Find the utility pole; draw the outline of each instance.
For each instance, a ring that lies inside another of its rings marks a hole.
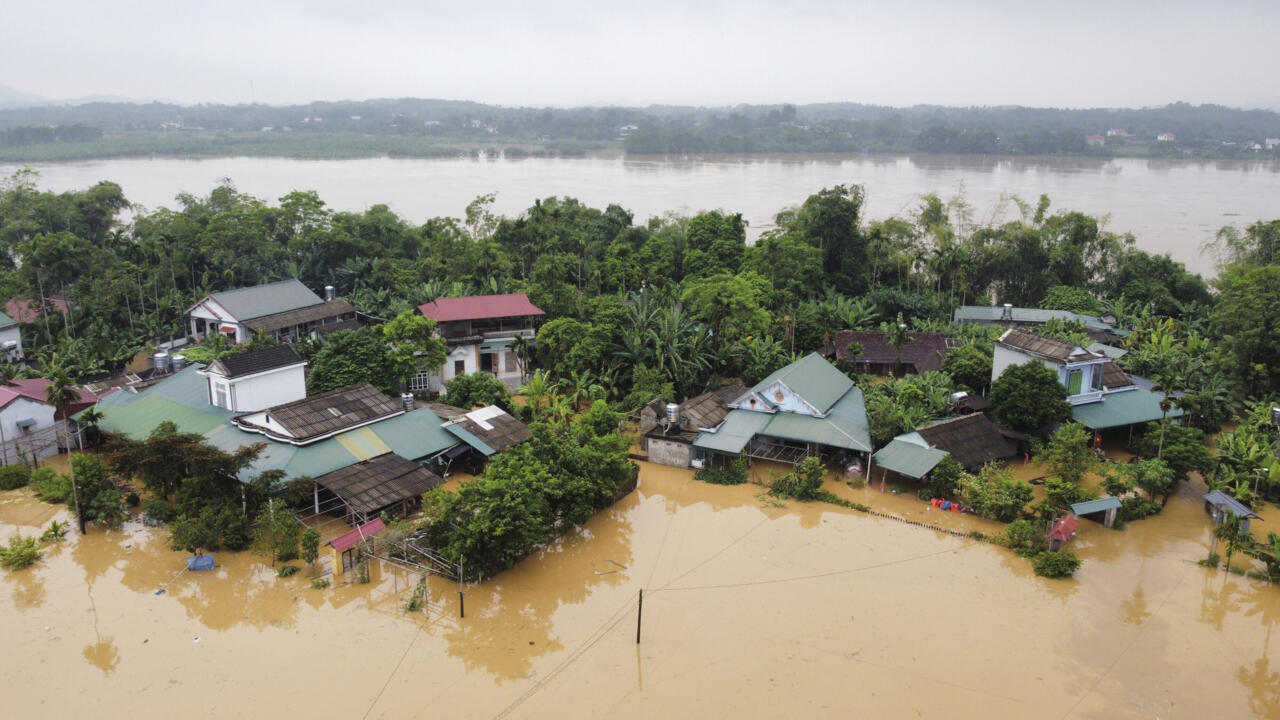
[[[636,644],[639,645],[641,641],[641,627],[642,619],[643,597],[643,591],[642,587],[639,591],[638,600],[637,622],[636,637]]]
[[[464,582],[464,565],[462,560],[460,558],[459,565],[459,618],[465,618],[465,605]]]

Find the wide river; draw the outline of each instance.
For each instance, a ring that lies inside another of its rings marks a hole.
[[[1233,160],[1208,161],[1069,158],[1004,158],[977,156],[832,155],[813,156],[709,156],[684,159],[602,156],[570,159],[418,159],[300,160],[276,158],[118,159],[36,165],[42,187],[56,191],[84,188],[102,179],[120,183],[128,199],[150,209],[173,204],[177,193],[205,194],[222,178],[230,178],[239,190],[271,201],[298,189],[315,190],[333,209],[359,211],[381,202],[415,223],[436,216],[461,216],[466,205],[480,194],[496,192],[495,211],[514,217],[542,197],[569,196],[600,208],[615,202],[633,212],[639,221],[671,211],[684,212],[719,209],[740,213],[749,221],[753,238],[771,225],[775,214],[827,186],[855,183],[867,187],[867,218],[879,219],[910,214],[924,192],[949,198],[962,194],[973,207],[975,222],[1017,218],[1017,207],[1001,198],[1012,194],[1034,205],[1040,194],[1049,194],[1054,207],[1108,217],[1108,230],[1134,233],[1141,248],[1171,255],[1202,274],[1213,274],[1212,261],[1200,251],[1222,226],[1280,217],[1280,163]],[[21,165],[0,163],[0,177],[15,172]]]

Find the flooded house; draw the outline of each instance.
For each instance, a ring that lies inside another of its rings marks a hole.
[[[25,358],[25,354],[18,322],[8,314],[0,312],[0,359],[9,364],[22,362]]]
[[[446,475],[451,467],[459,464],[473,474],[480,474],[486,461],[495,455],[532,438],[532,431],[527,425],[497,406],[486,406],[467,411],[444,404],[432,403],[427,405],[444,420],[443,429],[458,439],[460,444],[446,453],[437,460],[437,468]]]
[[[530,302],[526,293],[443,298],[419,306],[420,313],[437,321],[437,335],[446,341],[448,353],[443,367],[419,374],[410,379],[409,390],[415,393],[442,393],[447,382],[458,375],[482,372],[494,376],[512,389],[523,382],[524,369],[515,350],[516,339],[531,342],[535,336],[534,321],[546,313]]]
[[[161,422],[172,422],[179,431],[200,435],[210,444],[228,453],[260,441],[266,447],[256,462],[240,473],[239,480],[247,482],[266,470],[281,470],[286,478],[318,477],[389,453],[423,466],[462,443],[442,427],[444,421],[428,408],[415,408],[387,397],[371,385],[361,384],[307,397],[304,387],[283,382],[236,385],[235,395],[218,389],[223,382],[255,376],[245,369],[267,372],[278,369],[284,376],[302,371],[276,347],[217,359],[221,368],[195,363],[165,375],[145,387],[125,388],[98,401],[97,408],[105,414],[99,426],[103,431],[123,434],[136,440],[145,440]],[[281,387],[291,387],[292,397],[278,395]],[[217,404],[224,396],[235,409]]]
[[[223,335],[231,345],[249,341],[259,333],[283,342],[291,342],[300,338],[317,337],[339,330],[359,327],[355,308],[347,301],[335,298],[333,286],[326,286],[323,299],[295,278],[277,282],[209,294],[187,309],[190,336],[198,342],[218,334]]]
[[[862,392],[851,380],[818,354],[813,353],[776,371],[728,404],[728,412],[717,426],[699,433],[691,446],[703,455],[708,466],[723,465],[742,453],[753,459],[795,464],[810,456],[820,457],[826,464],[844,466],[870,460],[871,443]]]
[[[1127,374],[1106,353],[1093,351],[1058,339],[1017,329],[1009,329],[995,342],[992,375],[993,383],[1008,366],[1038,361],[1055,372],[1067,392],[1066,400],[1072,407],[1073,420],[1097,432],[1132,427],[1161,419],[1165,414],[1159,406],[1164,396],[1151,390],[1151,383],[1145,379]],[[1169,418],[1182,417],[1183,411],[1175,407],[1166,413]]]
[[[1240,519],[1240,532],[1247,535],[1250,530],[1250,520],[1255,519],[1260,519],[1260,516],[1247,506],[1225,492],[1215,490],[1203,495],[1205,511],[1209,514],[1213,521],[1214,525],[1220,525],[1228,513]]]
[[[354,525],[364,524],[386,513],[394,517],[407,515],[421,504],[421,496],[428,491],[443,484],[443,478],[423,466],[390,452],[315,477],[314,513],[319,514],[322,508],[340,504]]]
[[[898,376],[904,373],[919,375],[929,371],[939,370],[948,351],[958,344],[955,340],[947,337],[944,333],[922,332],[907,332],[908,341],[900,351],[891,344],[889,334],[884,332],[846,330],[838,333],[832,341],[832,352],[838,365],[844,363],[865,374],[888,376]]]
[[[718,427],[730,411],[729,404],[743,395],[748,389],[739,382],[688,399],[681,404],[667,403],[659,398],[642,408],[640,422],[641,444],[650,461],[668,466],[702,468],[705,464],[705,452],[693,446],[700,434]]]
[[[46,392],[52,381],[43,378],[15,379],[0,383],[0,464],[31,463],[57,454],[69,442],[76,443],[76,432],[72,428],[69,440],[67,435],[66,418],[62,410],[49,403]],[[76,387],[77,399],[68,409],[71,416],[99,402],[101,396],[86,389]]]
[[[1006,461],[1017,455],[1019,438],[1024,436],[1001,428],[984,415],[975,413],[939,421],[896,437],[874,454],[873,459],[877,466],[901,475],[918,480],[925,479],[944,458],[950,456],[966,471],[976,472],[989,463]]]

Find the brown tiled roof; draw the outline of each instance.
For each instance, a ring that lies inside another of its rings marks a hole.
[[[430,402],[423,405],[429,409],[444,420],[454,420],[465,415],[466,411],[458,407],[441,403],[432,403]]]
[[[345,503],[361,513],[369,514],[408,499],[418,496],[444,483],[439,476],[423,467],[392,453],[386,453],[315,478],[315,482],[339,496]]]
[[[355,307],[344,300],[336,299],[330,301],[252,319],[244,322],[245,326],[255,331],[272,331],[326,319],[339,317],[356,313]]]
[[[210,370],[231,378],[240,377],[300,363],[304,361],[290,345],[281,345],[260,350],[231,354],[214,360],[210,365]]]
[[[1104,363],[1102,373],[1102,385],[1107,388],[1113,389],[1135,385],[1132,380],[1114,361]]]
[[[496,452],[500,452],[514,445],[527,441],[532,437],[532,433],[528,426],[507,413],[504,412],[485,419],[485,423],[490,425],[492,429],[487,429],[465,415],[453,422],[478,438]]]
[[[334,390],[300,400],[276,406],[263,411],[271,420],[285,428],[291,435],[278,439],[300,444],[383,418],[403,413],[405,409],[400,402],[387,397],[369,383]],[[233,421],[273,437],[278,436],[261,426],[248,422],[246,418],[259,413],[237,416]]]
[[[892,364],[898,361],[897,350],[890,344],[888,334],[883,332],[851,331],[838,332],[833,342],[837,360],[851,359],[855,362],[875,364]],[[902,347],[901,363],[914,366],[918,373],[939,369],[949,348],[948,339],[944,333],[921,332],[908,332],[911,341]],[[855,342],[863,346],[862,354],[848,359],[847,354],[850,344]]]
[[[1062,362],[1076,361],[1092,359],[1099,359],[1106,356],[1086,351],[1073,355],[1073,351],[1077,346],[1070,343],[1036,333],[1028,332],[1016,329],[1010,329],[1003,334],[997,342],[1027,352]]]
[[[984,415],[975,413],[939,422],[915,431],[931,445],[947,452],[963,467],[971,471],[979,469],[986,463],[1005,459],[1014,455],[1016,450],[992,421]]]
[[[729,412],[728,404],[747,392],[747,387],[740,383],[735,383],[716,390],[699,395],[684,402],[680,407],[680,414],[687,417],[690,423],[699,428],[713,428],[718,426]],[[659,407],[658,412],[662,413],[664,409]]]

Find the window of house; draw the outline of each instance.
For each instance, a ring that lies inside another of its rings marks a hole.
[[[1068,395],[1075,395],[1080,394],[1082,388],[1083,374],[1083,370],[1073,370],[1069,372],[1068,381]]]
[[[215,396],[214,400],[214,404],[219,407],[230,409],[228,394],[228,389],[227,385],[219,383],[214,383],[214,392]]]
[[[454,375],[456,376],[465,374],[465,360],[454,360]]]

